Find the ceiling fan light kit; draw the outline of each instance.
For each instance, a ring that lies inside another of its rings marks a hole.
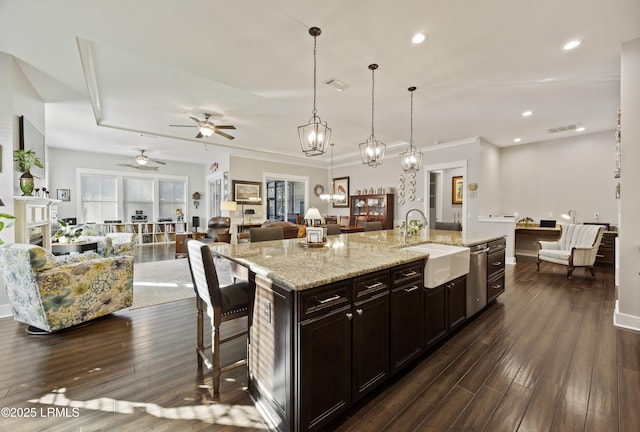
[[[371,134],[367,140],[359,145],[363,164],[367,165],[371,167],[376,167],[382,164],[386,148],[386,145],[380,141],[376,139],[374,131],[374,96],[375,84],[374,73],[378,66],[377,64],[371,64],[367,67],[372,73],[372,100],[371,109],[372,117]]]
[[[204,121],[198,118],[193,116],[189,116],[197,125],[168,125],[171,127],[198,127],[198,133],[194,138],[199,139],[205,137],[210,137],[215,133],[224,137],[231,140],[235,139],[235,137],[221,131],[223,129],[237,129],[232,125],[216,125],[209,120],[214,115],[210,113],[204,113]]]
[[[414,86],[408,88],[411,96],[410,121],[410,138],[409,142],[410,146],[408,150],[400,154],[400,158],[402,167],[405,172],[416,172],[420,170],[424,154],[413,145],[413,93],[417,88]]]
[[[329,142],[331,138],[331,131],[326,122],[323,122],[317,114],[316,103],[316,76],[317,70],[316,63],[317,37],[321,34],[321,30],[316,27],[311,27],[308,32],[314,39],[314,56],[313,83],[313,108],[312,115],[308,124],[297,127],[302,151],[308,157],[321,155],[325,153]]]

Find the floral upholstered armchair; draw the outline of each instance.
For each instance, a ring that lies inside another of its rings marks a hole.
[[[12,244],[0,246],[0,272],[4,279],[13,314],[14,319],[30,326],[27,331],[31,333],[52,332],[86,322],[131,306],[133,298],[133,256],[103,257],[94,252],[80,254],[57,256],[38,246],[26,244]]]
[[[101,226],[93,224],[84,224],[82,227],[82,235],[78,237],[78,241],[97,241],[98,245],[97,251],[100,255],[105,257],[127,255],[134,255],[134,248],[137,237],[135,233],[105,233]]]

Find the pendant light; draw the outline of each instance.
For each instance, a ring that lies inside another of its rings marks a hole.
[[[410,122],[410,138],[409,143],[410,145],[409,150],[400,154],[400,158],[402,167],[405,172],[415,172],[420,170],[423,156],[422,151],[418,150],[413,144],[413,93],[417,88],[413,86],[408,88],[411,95]]]
[[[321,194],[320,199],[327,203],[340,203],[345,201],[346,197],[341,194],[335,194],[335,189],[333,181],[333,151],[334,143],[331,143],[331,156],[330,175],[332,180],[331,183],[331,192],[333,193],[327,194]]]
[[[378,64],[372,64],[367,67],[372,71],[372,119],[371,134],[366,142],[359,144],[363,164],[367,165],[371,167],[376,167],[382,164],[386,147],[386,145],[376,139],[374,132],[374,92],[375,88],[374,71],[378,68]]]
[[[322,122],[320,118],[317,114],[316,105],[316,43],[317,37],[321,34],[321,30],[316,27],[311,27],[308,32],[314,39],[314,67],[313,71],[314,77],[314,82],[313,87],[314,91],[312,116],[308,124],[304,125],[298,127],[299,138],[302,150],[307,157],[321,155],[325,153],[331,136],[331,131],[326,122]]]

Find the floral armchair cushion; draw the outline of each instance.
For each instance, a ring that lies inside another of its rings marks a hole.
[[[0,247],[0,272],[3,276],[15,321],[16,320],[43,330],[52,332],[100,317],[131,306],[133,298],[133,256],[110,257],[106,258],[94,253],[55,256],[39,246],[23,244],[13,244]]]

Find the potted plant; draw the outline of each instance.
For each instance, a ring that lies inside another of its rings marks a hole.
[[[0,213],[0,233],[4,228],[5,226],[8,227],[12,226],[16,219],[14,216],[4,213]],[[0,245],[4,244],[4,243],[0,237]]]
[[[34,178],[30,172],[31,166],[36,166],[43,169],[44,167],[33,149],[25,150],[15,150],[13,154],[14,160],[18,162],[18,170],[23,173],[20,179],[20,187],[23,193],[23,196],[31,196],[34,188]]]
[[[69,226],[69,224],[62,220],[59,220],[58,223],[60,227],[54,235],[54,239],[60,243],[67,243],[72,242],[80,236],[82,231],[82,227],[73,227]]]

